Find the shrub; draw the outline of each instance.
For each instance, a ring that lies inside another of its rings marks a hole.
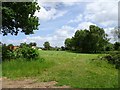
[[[9,50],[9,49],[6,45],[5,43],[2,47],[2,59],[4,62],[5,59],[9,59],[8,60],[12,58],[13,56],[13,54],[11,50]]]
[[[106,56],[103,57],[110,63],[115,65],[116,69],[120,69],[120,51],[116,52],[113,52]]]
[[[37,59],[39,55],[38,51],[35,49],[34,49],[26,44],[22,44],[19,49],[18,47],[16,50],[11,50],[8,46],[4,45],[3,44],[2,51],[2,59],[3,61],[8,60],[19,58],[23,58],[27,60],[30,60]]]
[[[23,58],[26,58],[26,59],[36,59],[39,55],[38,51],[37,50],[30,47],[24,47],[24,48],[20,48],[20,51],[19,54],[21,54]],[[21,56],[19,55],[19,56]]]

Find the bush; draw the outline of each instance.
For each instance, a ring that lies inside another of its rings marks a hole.
[[[113,52],[106,56],[103,57],[110,63],[115,65],[116,69],[120,69],[120,51],[116,52]]]
[[[2,51],[2,59],[3,61],[8,60],[20,58],[25,58],[23,59],[30,60],[37,59],[39,55],[38,51],[35,49],[34,49],[26,44],[24,44],[19,47],[21,48],[17,48],[16,50],[10,50],[8,46],[4,45],[3,44]]]
[[[30,47],[23,47],[25,48],[20,48],[20,53],[19,54],[21,54],[23,58],[30,59],[36,59],[39,55],[38,51]],[[20,56],[21,55],[19,55],[19,56]]]
[[[12,51],[4,44],[2,47],[2,58],[3,62],[5,59],[9,60],[13,58],[14,56]]]

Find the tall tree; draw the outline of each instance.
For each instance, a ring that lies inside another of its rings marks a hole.
[[[104,30],[104,29],[94,25],[90,25],[90,29],[91,43],[91,47],[92,51],[96,52],[99,51],[103,51],[105,49],[105,45],[108,43],[109,39],[107,39],[107,35]]]
[[[83,52],[97,52],[105,50],[105,46],[106,46],[109,40],[108,38],[107,40],[107,33],[106,35],[104,29],[100,28],[99,27],[94,25],[90,25],[89,30],[84,29],[86,30],[77,30],[75,33],[74,38],[73,36],[71,41],[71,39],[67,39],[66,38],[65,43],[66,41],[65,46],[67,42],[67,46],[68,44],[67,48],[69,45],[70,48],[70,45],[75,48],[76,51]]]
[[[88,45],[90,40],[88,39],[90,39],[89,36],[89,31],[85,29],[86,30],[77,30],[73,38],[73,44],[75,48],[76,51],[85,52],[89,51],[88,50],[89,45]]]
[[[45,41],[43,45],[46,50],[50,50],[51,47],[49,42],[47,40],[46,43]]]
[[[13,35],[17,35],[19,31],[20,31],[26,34],[26,35],[31,34],[33,34],[33,30],[37,30],[38,28],[39,23],[38,22],[38,17],[37,17],[34,15],[37,10],[39,11],[40,9],[39,5],[35,2],[3,2],[2,5],[2,30],[1,30],[3,34],[3,35],[7,35],[9,33]]]

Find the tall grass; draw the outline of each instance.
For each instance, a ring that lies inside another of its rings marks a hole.
[[[19,60],[15,60],[8,62],[3,62],[3,76],[5,76],[14,79],[18,78],[31,77],[36,78],[41,82],[46,81],[44,82],[53,81],[57,81],[59,86],[66,85],[76,88],[111,88],[118,87],[118,70],[114,68],[115,67],[111,65],[104,61],[93,60],[91,59],[98,58],[96,57],[100,54],[85,54],[73,53],[61,51],[41,51],[39,52],[42,59],[43,57],[44,59],[41,63],[41,60],[39,59],[35,61],[25,62],[27,61]]]
[[[52,62],[49,62],[43,59],[34,60],[28,61],[21,59],[16,60],[6,61],[1,64],[3,64],[2,67],[3,71],[2,75],[6,77],[14,79],[24,77],[24,78],[31,77],[35,77],[41,75],[44,70],[46,70],[46,68],[48,68],[54,65],[54,62],[50,61]]]

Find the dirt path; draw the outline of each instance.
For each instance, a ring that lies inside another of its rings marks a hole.
[[[54,86],[58,83],[56,81],[46,82],[36,82],[36,80],[27,79],[21,80],[11,80],[6,78],[2,78],[2,79],[0,77],[0,83],[2,81],[2,88],[71,88],[68,86]]]

